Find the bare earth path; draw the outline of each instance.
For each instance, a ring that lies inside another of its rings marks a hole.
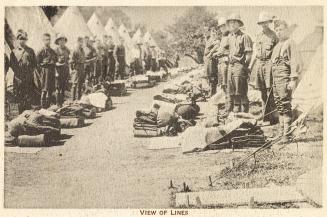
[[[169,207],[169,192],[168,188],[170,180],[173,180],[175,185],[180,185],[185,181],[192,186],[198,185],[207,186],[207,176],[218,169],[217,159],[209,155],[197,154],[184,157],[179,149],[152,151],[148,150],[144,147],[151,141],[145,138],[134,138],[132,132],[132,124],[136,109],[148,108],[151,104],[153,95],[157,93],[162,89],[162,85],[149,89],[132,90],[130,96],[114,98],[115,109],[104,113],[89,126],[79,129],[63,130],[62,133],[73,136],[62,145],[46,148],[36,154],[23,154],[5,153],[5,207],[38,208],[132,208]],[[196,183],[190,183],[187,179],[193,179]]]

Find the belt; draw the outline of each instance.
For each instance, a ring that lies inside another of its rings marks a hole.
[[[261,62],[267,62],[271,60],[268,58],[259,58],[257,57],[256,59]]]

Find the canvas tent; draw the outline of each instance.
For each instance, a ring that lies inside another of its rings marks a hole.
[[[322,46],[319,46],[316,51],[313,57],[312,56],[312,61],[310,65],[304,75],[293,94],[292,107],[297,110],[303,113],[303,114],[307,114],[316,109],[322,107],[323,103],[323,50]]]
[[[132,41],[135,43],[141,42],[142,40],[142,34],[140,29],[138,29],[134,34],[132,38]]]
[[[107,34],[107,33],[99,18],[96,14],[97,13],[93,13],[93,14],[87,23],[87,25],[89,28],[92,34],[98,38],[98,39],[102,40],[103,36],[103,35]]]
[[[113,39],[114,44],[118,44],[119,42],[119,35],[117,31],[117,29],[115,25],[113,20],[110,17],[105,27],[105,31],[106,31],[108,35],[110,35]]]
[[[303,61],[303,70],[306,71],[310,65],[310,64],[317,49],[322,43],[323,41],[323,26],[321,25],[317,25],[312,33],[308,34],[299,44],[299,50],[301,54]]]
[[[92,34],[87,25],[79,9],[75,6],[71,6],[66,9],[66,10],[56,23],[54,27],[56,31],[56,32],[61,33],[66,36],[68,40],[67,42],[67,46],[72,49],[75,45],[78,37],[92,36]]]
[[[49,33],[54,40],[56,33],[55,32],[48,19],[41,8],[36,6],[34,7],[6,7],[5,12],[5,16],[6,22],[10,29],[13,34],[12,36],[6,38],[10,44],[15,45],[15,35],[20,28],[27,32],[28,38],[27,45],[34,49],[35,53],[42,48],[42,37],[44,33]]]

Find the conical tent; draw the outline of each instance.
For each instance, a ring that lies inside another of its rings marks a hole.
[[[140,29],[138,29],[134,34],[132,38],[133,42],[136,43],[141,42],[142,38],[142,34]]]
[[[118,44],[119,42],[119,35],[117,31],[117,29],[115,25],[113,20],[110,17],[105,27],[105,31],[106,31],[108,35],[110,35],[113,39],[114,44]]]
[[[100,20],[96,14],[97,13],[93,13],[93,14],[87,23],[87,25],[89,28],[92,34],[97,37],[97,38],[101,40],[103,36],[104,35],[108,33],[106,31]]]
[[[44,33],[50,33],[53,42],[55,37],[55,32],[48,19],[40,7],[6,7],[5,12],[5,18],[13,34],[16,34],[19,29],[22,29],[27,32],[28,38],[27,45],[34,49],[36,52],[42,48],[42,38]],[[15,44],[15,38],[11,38],[13,44]]]
[[[72,49],[75,45],[78,37],[92,36],[92,34],[87,25],[79,9],[75,6],[70,6],[72,7],[68,7],[64,13],[59,19],[55,25],[54,28],[57,32],[63,34],[68,39],[67,44],[68,47]]]

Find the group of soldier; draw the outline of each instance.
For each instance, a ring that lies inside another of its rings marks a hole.
[[[296,60],[298,51],[295,44],[290,38],[289,25],[283,20],[274,19],[266,12],[261,12],[257,24],[261,27],[261,31],[257,34],[253,44],[251,37],[242,31],[244,24],[239,14],[232,13],[228,18],[222,17],[218,18],[218,25],[210,28],[210,34],[206,36],[205,59],[206,69],[212,95],[216,93],[217,89],[217,85],[221,85],[226,97],[225,106],[226,111],[222,116],[226,116],[231,112],[249,112],[248,85],[250,77],[254,79],[255,88],[261,91],[262,104],[263,110],[263,120],[269,120],[272,125],[276,121],[272,115],[276,109],[279,115],[280,131],[279,135],[284,142],[288,142],[290,138],[290,126],[292,119],[291,97],[292,92],[295,88],[301,67],[300,61]],[[273,24],[274,30],[269,26]]]
[[[5,66],[6,73],[10,67],[14,73],[14,94],[18,103],[18,107],[19,113],[31,108],[31,103],[36,98],[40,99],[36,103],[41,105],[42,108],[48,108],[54,101],[58,106],[62,106],[64,101],[65,91],[72,91],[72,96],[73,100],[80,99],[84,90],[95,85],[105,82],[112,82],[116,79],[124,79],[126,74],[126,50],[123,37],[119,37],[119,43],[115,44],[111,35],[104,35],[102,40],[94,37],[78,37],[72,50],[66,46],[67,38],[62,34],[57,34],[54,40],[55,48],[51,46],[52,39],[50,34],[44,33],[42,37],[43,47],[35,54],[34,50],[27,45],[28,33],[21,29],[17,32],[16,39],[16,44],[9,57],[5,55]],[[167,71],[166,64],[162,63],[166,58],[164,53],[157,54],[153,44],[145,46],[148,50],[144,50],[141,43],[136,43],[133,52],[134,54],[130,64],[130,72],[133,74],[141,74],[149,70],[155,71],[161,68]],[[41,87],[35,88],[35,77],[38,78]],[[70,79],[72,86],[68,85]],[[35,94],[36,90],[39,93]]]

